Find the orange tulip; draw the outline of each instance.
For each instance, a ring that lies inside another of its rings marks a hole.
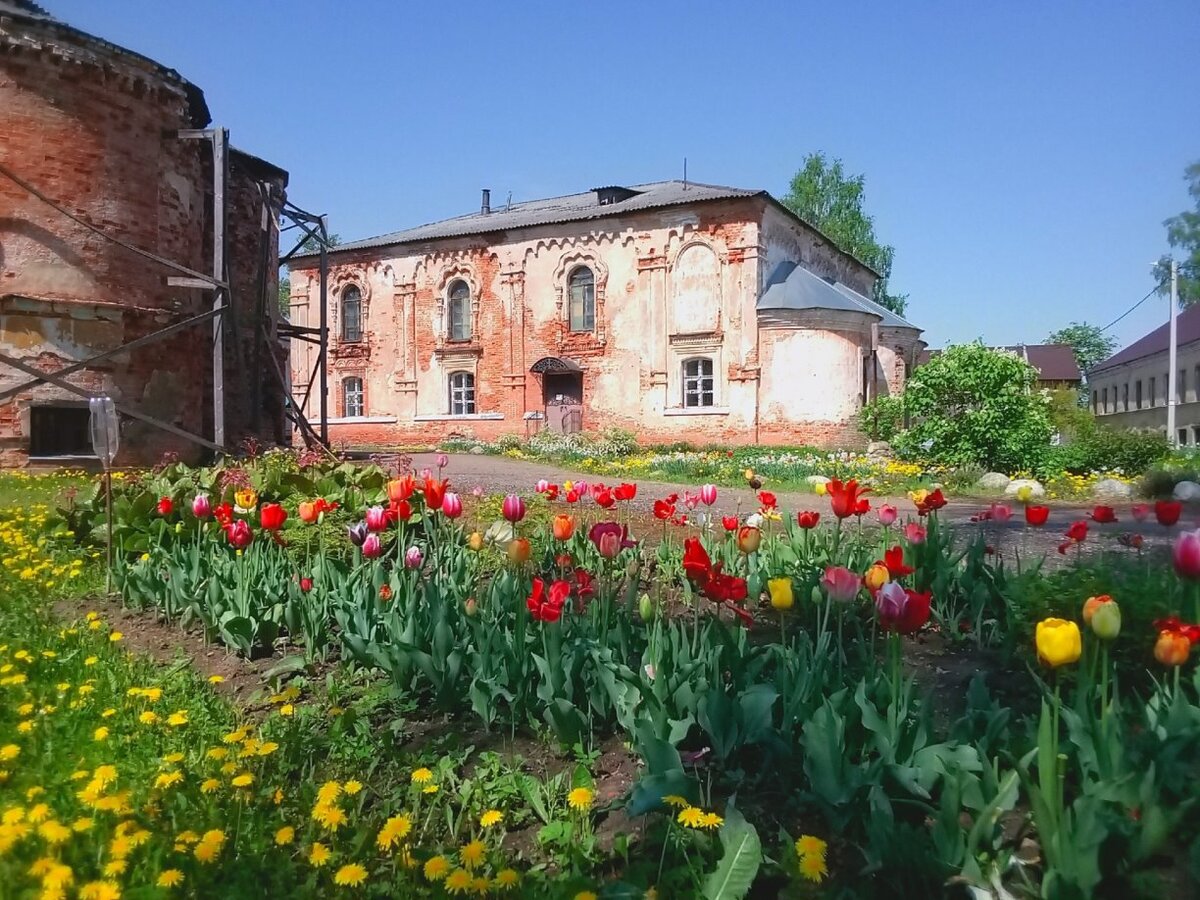
[[[761,543],[761,530],[752,526],[743,526],[738,530],[737,537],[737,543],[739,550],[743,553],[748,555],[757,551]]]
[[[398,503],[411,497],[416,487],[415,479],[410,473],[401,478],[392,480],[387,483],[387,491],[389,499],[392,503]]]
[[[509,542],[507,550],[508,560],[515,565],[520,565],[528,561],[531,555],[531,546],[529,540],[524,538],[516,538]]]
[[[1113,598],[1109,595],[1100,595],[1089,597],[1085,602],[1082,612],[1084,623],[1090,625],[1093,617],[1099,608],[1104,604],[1113,602]]]
[[[1184,665],[1190,655],[1191,641],[1185,635],[1169,631],[1161,631],[1154,647],[1154,656],[1161,664],[1172,667]]]
[[[575,527],[575,521],[572,516],[564,514],[559,514],[554,517],[552,521],[552,529],[553,537],[559,541],[567,541],[572,537]]]
[[[882,586],[890,581],[890,574],[886,565],[875,563],[867,571],[864,577],[864,584],[872,592],[878,591]]]
[[[315,503],[310,501],[301,501],[298,507],[298,515],[302,522],[308,524],[312,524],[317,521],[318,515]]]

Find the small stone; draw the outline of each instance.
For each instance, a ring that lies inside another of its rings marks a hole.
[[[468,451],[470,455],[484,455],[484,449],[480,446],[476,445]]]
[[[1178,482],[1174,488],[1173,495],[1174,499],[1185,502],[1192,501],[1200,499],[1200,484],[1187,480]]]
[[[894,455],[891,445],[885,441],[876,441],[869,444],[866,452],[868,456],[880,458],[892,458]]]
[[[819,484],[827,484],[830,482],[830,478],[820,475],[810,475],[805,479],[808,484],[812,486],[815,486]]]
[[[1108,478],[1098,481],[1092,488],[1093,496],[1097,499],[1126,499],[1131,498],[1133,493],[1131,485],[1118,479]]]
[[[1006,475],[999,472],[988,472],[979,479],[977,486],[981,489],[988,492],[1003,493],[1006,489],[1012,480]]]
[[[1045,496],[1045,488],[1041,483],[1033,479],[1014,479],[1008,484],[1004,491],[1006,496],[1017,496],[1022,488],[1028,487],[1030,492],[1030,496],[1036,498],[1040,498]]]

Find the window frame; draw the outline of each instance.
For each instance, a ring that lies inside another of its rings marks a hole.
[[[340,328],[339,333],[340,340],[347,343],[358,343],[364,340],[365,334],[363,312],[364,307],[361,289],[355,284],[348,284],[342,291],[339,297]],[[349,336],[347,325],[351,318],[347,313],[348,300],[347,295],[353,291],[355,295],[354,303],[356,307],[354,317],[356,336]]]
[[[568,330],[572,333],[590,333],[596,330],[596,280],[594,271],[589,265],[581,264],[571,269],[567,277],[567,318]],[[576,307],[577,303],[576,292],[577,286],[580,292],[578,300],[579,308],[579,321],[576,320]],[[581,277],[582,273],[587,273],[587,282],[580,280],[577,285],[577,278]]]
[[[449,416],[465,416],[477,414],[477,388],[475,374],[467,370],[455,370],[447,375],[448,403]]]
[[[363,377],[358,375],[348,375],[341,380],[342,403],[343,418],[361,418],[366,416],[365,393],[365,381]],[[357,397],[357,412],[355,412],[351,402],[352,397]],[[353,389],[352,383],[357,383],[357,390]]]
[[[469,342],[473,336],[472,318],[471,311],[472,302],[470,286],[466,280],[459,278],[452,281],[447,289],[447,317],[446,328],[447,340],[451,342]],[[456,310],[461,327],[457,334],[455,329],[456,317]],[[462,292],[457,292],[461,286]]]
[[[712,357],[704,356],[692,356],[681,361],[681,393],[682,409],[689,410],[711,409],[717,406],[717,397],[715,372],[716,368]],[[689,372],[689,367],[694,365],[696,369],[695,373]],[[707,380],[708,384],[707,390],[703,385]],[[689,398],[694,398],[696,402],[689,402]]]

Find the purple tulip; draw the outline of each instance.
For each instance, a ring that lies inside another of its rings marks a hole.
[[[879,617],[883,620],[895,621],[901,617],[908,598],[903,586],[896,582],[888,582],[877,591],[875,597],[875,604]]]
[[[433,478],[433,472],[431,468],[426,467],[420,470],[419,476],[423,480],[429,480]]]
[[[420,568],[423,561],[423,556],[419,547],[415,546],[410,546],[406,551],[404,557],[404,563],[407,568],[414,569]]]
[[[365,522],[357,522],[347,527],[347,533],[350,541],[356,546],[362,547],[368,535],[368,528]]]
[[[367,510],[365,517],[365,523],[368,529],[372,532],[381,532],[387,529],[388,525],[388,518],[386,510],[380,506],[375,506]]]
[[[193,513],[196,518],[207,518],[211,513],[212,509],[211,502],[207,494],[200,493],[196,495],[192,503],[192,509]]]
[[[367,535],[362,544],[362,553],[365,558],[376,558],[380,556],[383,548],[381,539],[378,534],[372,533]]]
[[[514,494],[510,494],[505,497],[502,507],[502,513],[505,519],[514,524],[521,521],[524,517],[526,512],[526,508],[524,500],[518,495]]]

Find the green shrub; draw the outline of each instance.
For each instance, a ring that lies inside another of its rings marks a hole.
[[[897,396],[883,396],[873,400],[864,407],[860,413],[860,427],[864,433],[874,441],[892,441],[903,423],[904,407],[902,399]]]

